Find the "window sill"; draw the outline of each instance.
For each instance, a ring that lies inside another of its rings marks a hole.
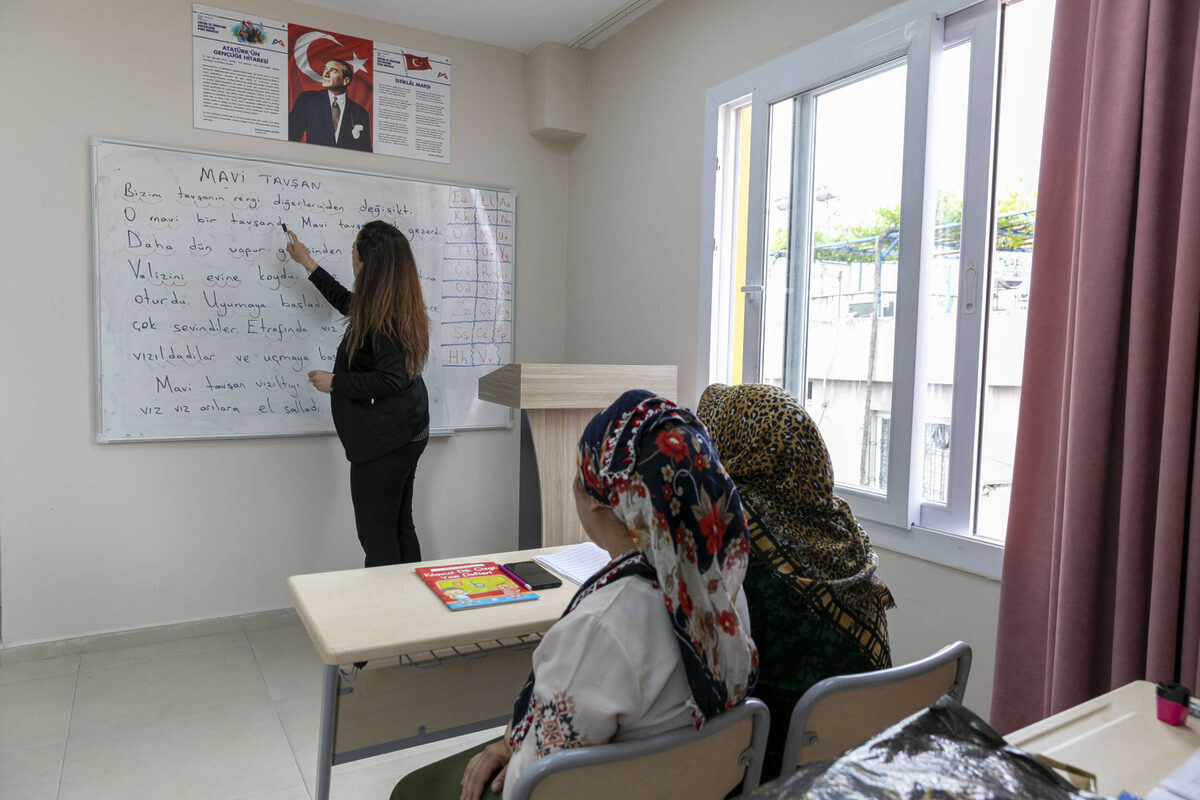
[[[859,518],[860,523],[876,547],[998,581],[1001,576],[1004,548],[1000,543],[984,539],[954,535],[919,527],[906,530],[889,525]]]

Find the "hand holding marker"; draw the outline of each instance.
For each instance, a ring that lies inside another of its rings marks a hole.
[[[307,248],[296,236],[295,232],[289,232],[285,223],[279,222],[280,226],[284,232],[285,240],[285,249],[292,260],[304,267],[306,271],[310,274],[317,268],[318,264],[312,259]]]

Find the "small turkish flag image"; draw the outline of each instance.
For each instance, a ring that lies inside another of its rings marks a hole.
[[[408,70],[430,70],[432,69],[427,56],[417,56],[405,53],[406,65]]]

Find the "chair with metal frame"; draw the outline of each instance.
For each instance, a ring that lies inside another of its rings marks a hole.
[[[960,640],[923,659],[907,664],[870,672],[830,677],[818,682],[805,692],[793,709],[784,750],[782,776],[791,775],[800,765],[832,758],[865,741],[875,734],[927,707],[946,694],[962,702],[971,663],[971,648]]]
[[[536,761],[522,773],[510,792],[510,800],[547,800],[569,797],[573,800],[608,800],[619,797],[625,800],[720,800],[742,783],[744,792],[758,788],[770,722],[768,708],[759,699],[749,698],[708,721],[699,731],[689,727],[645,738],[558,751]]]

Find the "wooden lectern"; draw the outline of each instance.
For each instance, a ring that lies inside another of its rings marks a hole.
[[[673,400],[677,399],[677,366],[667,365],[509,364],[480,378],[478,388],[479,399],[522,410],[527,421],[536,461],[540,492],[541,542],[535,543],[522,542],[522,547],[570,544],[587,541],[574,505],[571,486],[576,468],[576,445],[588,421],[628,389],[646,389]],[[526,503],[529,493],[522,490],[522,504]],[[526,475],[522,474],[522,486],[527,485]]]

